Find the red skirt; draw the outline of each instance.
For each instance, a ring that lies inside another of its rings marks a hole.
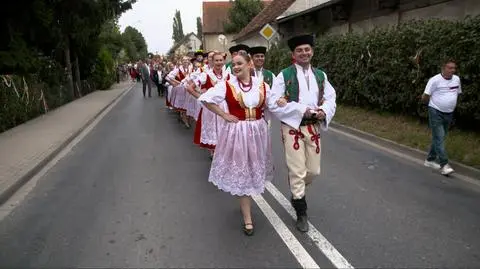
[[[202,114],[203,108],[201,108],[199,112],[199,114],[198,118],[196,122],[194,134],[194,138],[193,140],[194,144],[199,145],[200,145],[201,130],[201,126]]]
[[[165,96],[166,104],[167,107],[172,107],[172,106],[168,99],[169,99],[168,92],[167,93]]]
[[[202,123],[201,125],[202,120],[202,116],[203,108],[201,108],[199,112],[199,115],[197,120],[196,123],[194,134],[194,141],[193,139],[194,144],[195,144],[202,148],[211,149],[215,149],[215,146],[201,143],[201,133]]]

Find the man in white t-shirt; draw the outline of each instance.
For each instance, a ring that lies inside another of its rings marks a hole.
[[[429,125],[432,131],[432,142],[430,151],[424,165],[433,168],[440,169],[441,174],[448,175],[454,172],[448,163],[448,157],[446,152],[444,143],[448,130],[453,118],[453,113],[457,104],[458,95],[462,93],[461,86],[461,82],[459,77],[455,75],[456,69],[456,63],[452,60],[446,60],[443,65],[441,73],[434,76],[429,80],[422,96],[422,101],[428,104],[428,109]]]

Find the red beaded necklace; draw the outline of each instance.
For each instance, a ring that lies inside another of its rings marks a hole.
[[[249,83],[245,84],[239,79],[238,80],[240,88],[243,92],[248,92],[252,89],[253,83],[251,78],[250,76],[250,80]],[[244,88],[244,87],[249,87],[246,91]]]
[[[216,79],[222,79],[223,77],[222,71],[220,71],[220,74],[217,74],[216,70],[214,68],[213,71],[214,75],[218,78]]]

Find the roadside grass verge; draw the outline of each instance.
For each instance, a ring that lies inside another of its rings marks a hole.
[[[424,151],[428,151],[431,143],[431,134],[427,124],[411,118],[387,113],[381,113],[351,106],[337,105],[337,111],[334,117],[334,121],[353,128],[414,148]],[[446,142],[446,148],[449,158],[458,162],[480,169],[480,133],[470,132],[452,128],[448,134]]]

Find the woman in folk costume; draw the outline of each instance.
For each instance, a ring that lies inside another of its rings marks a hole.
[[[243,44],[239,44],[234,46],[233,45],[230,49],[229,47],[229,52],[231,53],[232,61],[228,62],[225,67],[228,73],[233,74],[232,71],[232,66],[233,58],[241,51],[247,52],[248,54],[249,46]]]
[[[199,112],[195,128],[194,137],[194,144],[198,145],[202,148],[208,149],[210,153],[210,157],[213,158],[213,155],[216,144],[218,133],[224,123],[223,119],[219,118],[216,114],[207,109],[201,108]],[[200,76],[195,79],[188,89],[189,93],[198,98],[202,94],[213,88],[217,83],[228,80],[231,76],[223,70],[224,62],[223,57],[219,52],[215,52],[213,57],[214,67],[209,71],[203,72]],[[222,109],[226,110],[226,102],[222,104]]]
[[[192,66],[190,64],[190,59],[187,57],[183,57],[182,61],[182,65],[174,70],[168,75],[169,81],[174,87],[172,90],[172,95],[171,102],[174,108],[180,113],[180,117],[183,122],[187,128],[190,128],[186,113],[185,105],[186,93],[185,83],[185,79],[188,77],[192,70]]]
[[[169,103],[171,104],[172,109],[175,109],[174,105],[175,95],[174,96],[175,89],[180,83],[182,81],[178,81],[177,78],[180,79],[184,76],[182,71],[181,73],[180,70],[181,65],[182,67],[182,62],[176,58],[174,58],[173,62],[172,60],[172,65],[168,74],[166,77],[167,82],[172,86],[171,90],[169,94],[170,95],[169,99]]]
[[[269,86],[261,80],[251,76],[249,64],[250,58],[247,53],[241,52],[233,58],[232,70],[234,74],[228,81],[222,81],[216,84],[214,88],[201,95],[199,99],[208,109],[224,119],[226,123],[223,127],[218,138],[209,176],[209,180],[220,189],[231,194],[239,197],[243,218],[243,230],[246,235],[253,235],[254,229],[251,213],[251,196],[260,194],[264,192],[266,181],[273,177],[273,167],[268,127],[264,116],[265,109],[270,106],[271,101],[269,100],[270,90]],[[223,110],[218,104],[227,103],[227,111]]]
[[[170,82],[168,78],[168,76],[175,68],[175,67],[174,63],[170,62],[167,63],[166,71],[167,75],[165,77],[165,82],[166,80],[165,86],[167,87],[166,98],[165,97],[166,103],[166,107],[169,109],[173,109],[173,107],[171,103],[171,99],[173,86]]]
[[[206,60],[206,64],[204,64],[204,71],[210,71],[212,70],[214,65],[213,56],[215,52],[216,51],[210,51],[206,54],[205,58]]]
[[[185,100],[185,104],[186,114],[190,123],[190,118],[191,120],[195,120],[197,119],[198,111],[197,106],[200,105],[198,102],[197,98],[192,95],[187,93],[186,96]],[[203,71],[202,62],[199,62],[198,59],[194,58],[191,61],[193,65],[193,69],[192,71],[186,79],[189,80],[193,80],[197,78]]]

